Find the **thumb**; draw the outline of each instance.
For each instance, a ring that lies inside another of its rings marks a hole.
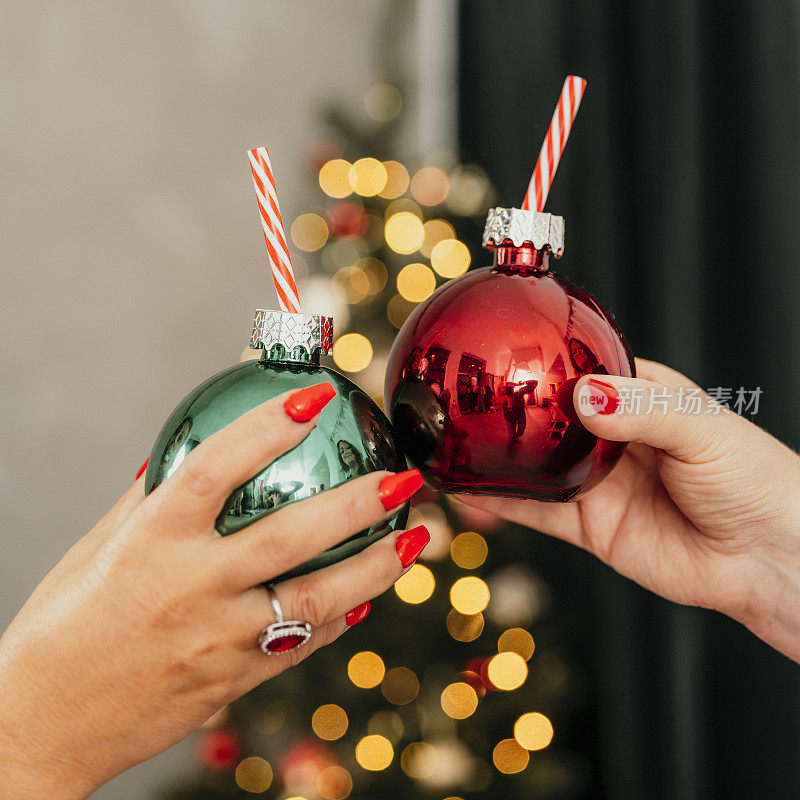
[[[667,386],[650,380],[602,375],[591,375],[580,378],[573,390],[573,405],[580,421],[591,433],[608,440],[637,442],[663,450],[680,460],[688,462],[713,459],[724,454],[730,441],[731,426],[740,418],[693,384],[682,386]]]

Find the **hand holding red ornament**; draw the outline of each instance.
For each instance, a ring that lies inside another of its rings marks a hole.
[[[464,495],[460,500],[582,547],[642,586],[675,602],[718,610],[745,624],[757,636],[796,661],[800,661],[800,495],[800,457],[756,425],[717,405],[703,392],[698,407],[680,404],[687,391],[701,391],[688,378],[661,364],[637,359],[638,379],[601,375],[581,377],[574,390],[576,412],[586,429],[606,440],[631,442],[617,467],[599,487],[574,504],[555,504]],[[624,394],[637,397],[637,403],[619,403]]]

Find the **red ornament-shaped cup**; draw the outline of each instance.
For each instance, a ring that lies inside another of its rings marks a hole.
[[[613,316],[579,286],[550,271],[550,259],[563,253],[564,218],[544,213],[511,209],[493,209],[488,215],[483,244],[494,251],[494,264],[448,282],[415,309],[397,336],[388,361],[385,400],[399,443],[431,487],[442,491],[558,501],[575,500],[603,479],[619,460],[627,444],[598,439],[578,422],[572,407],[572,390],[579,376],[595,373],[634,376],[635,368],[630,349]]]

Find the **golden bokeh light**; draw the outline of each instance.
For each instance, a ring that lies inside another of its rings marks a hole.
[[[355,751],[356,760],[363,769],[370,771],[380,771],[386,769],[392,762],[394,755],[393,747],[390,741],[381,735],[373,734],[362,738],[357,745]]]
[[[424,239],[424,230],[422,221],[414,214],[408,211],[402,211],[391,216],[387,220],[384,233],[387,243],[391,249],[400,254],[410,254],[419,249]]]
[[[444,278],[452,278],[462,275],[469,268],[471,257],[469,250],[463,243],[456,239],[443,239],[434,246],[431,253],[431,263],[435,272]]]
[[[350,182],[355,192],[363,197],[372,197],[382,191],[386,184],[388,177],[387,170],[383,163],[374,158],[368,157],[359,159],[352,165],[350,176]]]
[[[470,576],[457,579],[450,590],[450,600],[453,608],[465,615],[473,615],[483,611],[489,603],[490,597],[489,589],[486,583],[478,577]]]
[[[356,265],[367,277],[369,284],[367,294],[370,295],[376,294],[384,288],[388,279],[388,272],[386,266],[379,259],[372,257],[366,257],[359,260]]]
[[[530,751],[537,751],[545,748],[552,742],[554,731],[551,721],[543,714],[536,712],[522,714],[514,725],[514,737],[521,746]]]
[[[454,609],[452,609],[448,614],[446,621],[447,630],[454,639],[461,642],[471,642],[478,638],[481,634],[484,628],[484,618],[481,613],[466,615]]]
[[[392,297],[387,305],[387,317],[392,326],[398,329],[401,328],[408,317],[417,305],[397,294]]]
[[[493,686],[500,690],[510,691],[519,688],[525,681],[528,674],[527,662],[518,654],[513,652],[502,652],[490,659],[487,668],[487,675]]]
[[[337,765],[331,765],[321,770],[317,778],[316,786],[318,794],[325,800],[345,800],[350,794],[353,788],[353,781],[349,772],[345,769]]]
[[[436,244],[445,239],[455,239],[455,231],[452,225],[447,221],[440,219],[433,219],[424,223],[423,227],[424,231],[424,241],[419,251],[426,257],[430,257]]]
[[[257,756],[253,756],[243,759],[237,766],[235,772],[235,781],[240,788],[250,793],[259,794],[267,791],[273,781],[273,772],[269,762]]]
[[[533,638],[529,632],[521,628],[511,628],[503,633],[499,638],[498,643],[498,652],[504,652],[509,651],[517,653],[526,661],[530,659],[534,653],[535,645]]]
[[[385,668],[383,660],[375,653],[371,651],[363,651],[353,655],[348,663],[347,670],[348,676],[353,684],[360,688],[366,689],[373,688],[380,684],[385,674]]]
[[[512,774],[520,772],[526,768],[529,762],[529,753],[514,739],[504,739],[497,744],[493,750],[492,759],[495,766],[501,773],[508,774]]]
[[[351,179],[351,169],[352,165],[347,161],[343,159],[333,159],[323,164],[319,172],[318,179],[320,187],[324,193],[333,198],[344,198],[351,194],[353,190]]]
[[[377,122],[386,123],[397,117],[402,108],[403,102],[402,96],[398,88],[392,84],[386,83],[380,83],[370,86],[366,91],[364,97],[364,108],[368,115]]]
[[[478,697],[476,692],[469,684],[462,682],[455,682],[447,686],[442,692],[440,702],[443,710],[446,715],[454,719],[464,719],[472,715],[478,707]]]
[[[411,263],[402,268],[397,277],[397,286],[399,294],[404,298],[412,302],[420,302],[432,294],[436,287],[436,278],[432,270],[422,263]]]
[[[332,279],[332,287],[345,303],[352,304],[360,302],[370,293],[371,284],[370,277],[359,265],[342,267],[337,270]]]
[[[432,206],[440,204],[446,199],[449,191],[449,178],[443,170],[437,167],[424,167],[415,174],[411,182],[411,194],[421,205]]]
[[[326,272],[334,274],[340,267],[355,264],[364,254],[363,246],[358,239],[335,239],[330,241],[326,247],[321,251],[320,260],[322,265]]]
[[[396,667],[387,671],[381,684],[381,690],[385,698],[394,705],[399,706],[406,705],[416,699],[420,688],[419,680],[413,671],[405,667]]]
[[[369,340],[361,334],[355,333],[349,333],[342,336],[333,344],[333,358],[339,368],[346,372],[359,372],[368,366],[373,356],[373,349]]]
[[[432,777],[436,772],[439,765],[439,758],[436,749],[431,745],[425,742],[412,742],[401,753],[400,762],[402,770],[410,777],[423,780]]]
[[[399,598],[408,604],[419,604],[429,599],[433,593],[435,586],[435,580],[433,574],[429,568],[420,564],[414,564],[402,577],[395,582],[394,589]]]
[[[450,174],[450,191],[448,197],[448,206],[455,212],[466,215],[478,214],[486,207],[490,188],[489,180],[484,171],[474,166],[459,166]]]
[[[385,161],[383,164],[387,173],[387,179],[383,189],[379,192],[379,196],[385,199],[395,199],[401,196],[407,190],[410,181],[408,172],[403,164],[396,161]]]
[[[320,738],[327,741],[333,741],[342,737],[346,732],[349,724],[348,717],[344,709],[335,704],[327,704],[320,707],[313,713],[311,722],[314,733]]]
[[[328,225],[324,218],[312,211],[298,216],[291,225],[290,233],[293,243],[301,250],[308,252],[314,252],[323,247],[327,240],[329,235]]]
[[[407,212],[419,218],[422,223],[423,219],[423,213],[421,207],[415,202],[408,198],[400,198],[389,203],[384,212],[384,218],[387,220],[396,214],[403,212]]]
[[[488,554],[488,547],[484,538],[478,533],[468,531],[460,534],[453,539],[450,549],[452,561],[464,569],[475,569],[484,563]]]

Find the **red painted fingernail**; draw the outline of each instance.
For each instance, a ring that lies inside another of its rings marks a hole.
[[[137,481],[146,470],[149,462],[149,456],[147,457],[137,472],[136,475],[136,479]]]
[[[596,412],[602,415],[609,415],[614,413],[617,409],[619,405],[619,395],[617,389],[611,384],[594,379],[588,379],[587,383],[601,393],[605,400],[596,404]]]
[[[402,504],[423,486],[423,480],[418,468],[386,476],[380,483],[378,493],[384,508],[388,511]]]
[[[395,542],[395,548],[401,563],[404,568],[409,566],[415,562],[430,540],[430,535],[427,529],[423,524],[399,535]]]
[[[324,382],[319,384],[302,389],[292,394],[285,402],[284,408],[288,416],[296,422],[306,422],[314,418],[337,393],[330,382]]]
[[[346,624],[352,627],[365,619],[369,614],[371,610],[371,603],[367,601],[356,607],[346,614]]]

